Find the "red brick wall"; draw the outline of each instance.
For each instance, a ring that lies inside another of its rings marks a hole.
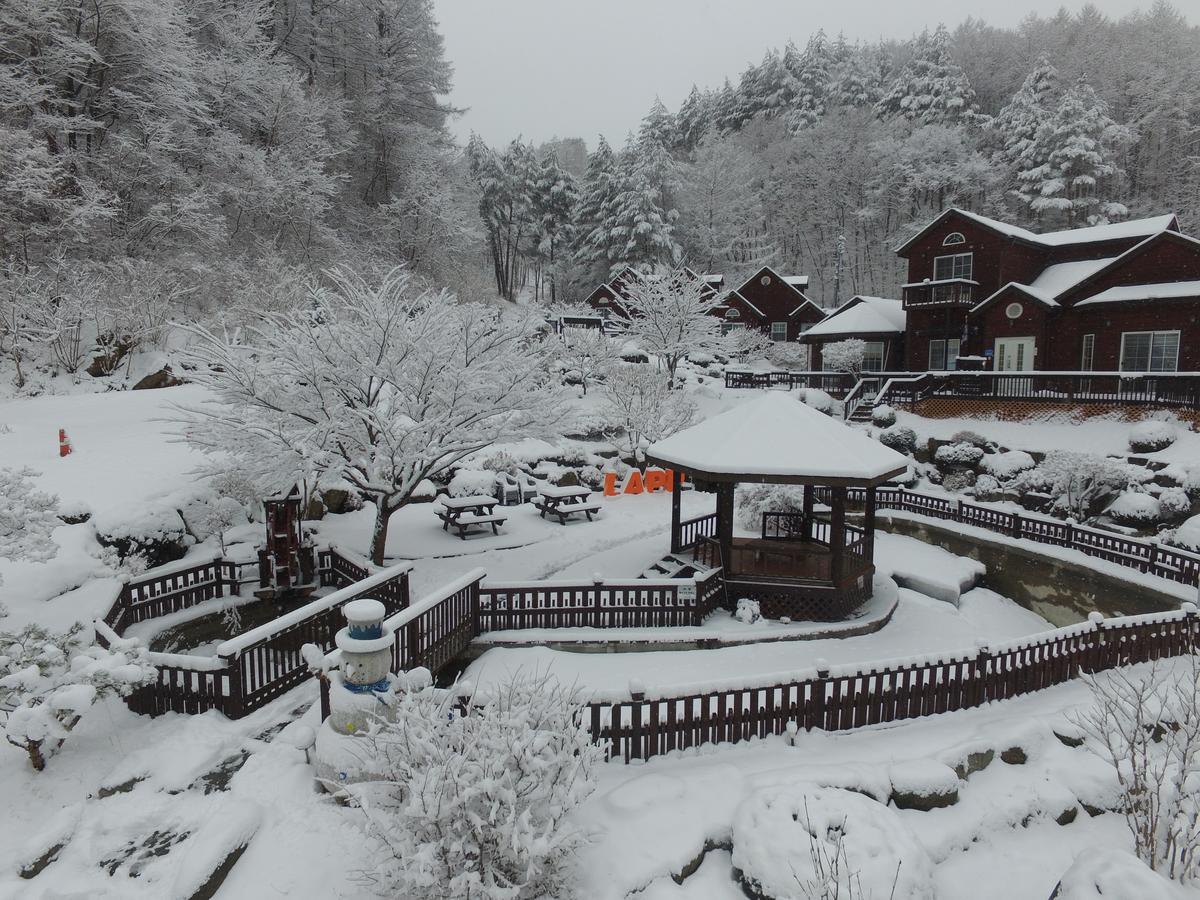
[[[1047,251],[1012,240],[959,215],[951,214],[942,223],[905,250],[902,255],[909,260],[907,281],[911,283],[933,278],[935,257],[953,253],[974,252],[973,279],[981,285],[976,290],[976,302],[987,297],[1004,284],[1011,281],[1026,283],[1037,275],[1046,264]],[[967,243],[944,247],[942,241],[951,232],[960,232]]]
[[[981,312],[970,317],[970,352],[976,355],[985,355],[988,349],[994,350],[996,338],[1033,336],[1035,341],[1034,369],[1056,370],[1063,368],[1078,369],[1078,358],[1073,365],[1064,367],[1053,362],[1059,355],[1056,321],[1058,314],[1041,303],[1010,288],[1006,291]],[[1007,317],[1007,307],[1014,302],[1022,306],[1022,315],[1014,320]]]

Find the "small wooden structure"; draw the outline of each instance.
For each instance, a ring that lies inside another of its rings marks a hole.
[[[696,560],[722,568],[730,601],[745,597],[759,601],[764,615],[802,620],[837,620],[846,617],[872,595],[875,487],[906,470],[907,459],[867,435],[813,409],[787,393],[769,392],[653,445],[646,452],[650,462],[673,469],[677,488],[672,495],[671,549],[674,554],[691,549]],[[802,512],[763,512],[757,537],[734,536],[734,491],[738,482],[803,486]],[[715,514],[686,522],[681,521],[679,484],[684,476],[700,485],[712,486],[717,497]],[[846,522],[847,490],[856,488],[865,492],[863,525],[859,528]],[[829,504],[828,516],[816,510],[818,495]]]
[[[295,593],[307,594],[314,588],[311,550],[304,549],[301,519],[302,492],[297,484],[287,492],[264,500],[264,514],[266,534],[266,544],[259,552],[260,578],[260,590],[256,592],[257,596],[275,598]]]

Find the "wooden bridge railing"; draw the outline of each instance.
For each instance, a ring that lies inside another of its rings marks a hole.
[[[1084,623],[979,651],[884,663],[865,668],[848,666],[804,673],[790,681],[749,686],[666,689],[649,696],[642,692],[591,700],[583,715],[594,740],[607,743],[610,759],[639,760],[708,743],[735,742],[785,733],[791,723],[800,729],[844,730],[968,708],[1025,694],[1090,673],[1130,664],[1196,652],[1200,623],[1194,604],[1187,603],[1181,611]]]

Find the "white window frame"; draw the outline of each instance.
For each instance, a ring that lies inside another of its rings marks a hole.
[[[1082,336],[1081,359],[1081,371],[1092,371],[1094,367],[1094,359],[1095,337],[1095,333],[1087,333]]]
[[[740,310],[734,308],[730,308],[726,310],[724,317],[727,319],[739,319],[741,316]]]
[[[928,359],[928,371],[952,371],[957,359],[961,352],[961,338],[940,338],[929,340]],[[934,366],[934,346],[939,346],[941,350],[942,367]],[[951,347],[953,351],[951,356]]]
[[[884,366],[885,354],[885,342],[881,341],[867,341],[864,348],[863,371],[882,371]]]
[[[952,232],[943,239],[943,246],[952,246],[966,243],[965,237],[959,232]]]
[[[1118,361],[1120,371],[1171,372],[1178,371],[1178,359],[1182,333],[1178,330],[1150,330],[1148,331],[1140,331],[1122,332],[1121,338],[1120,353]],[[1148,350],[1147,367],[1126,369],[1126,341],[1129,336],[1150,335],[1150,341]],[[1175,340],[1174,355],[1170,368],[1153,368],[1155,339],[1173,335]]]
[[[935,257],[933,261],[933,281],[943,281],[955,279],[973,280],[973,251],[955,254],[948,254]],[[939,275],[939,264],[944,260],[949,260],[950,275]],[[960,265],[960,260],[965,260],[965,265]]]
[[[779,342],[786,342],[788,338],[787,336],[788,326],[788,322],[772,321],[770,324],[770,337],[772,341]]]

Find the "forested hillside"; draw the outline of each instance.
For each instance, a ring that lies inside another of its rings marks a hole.
[[[913,225],[952,203],[1042,229],[1175,210],[1186,229],[1200,230],[1200,31],[1165,3],[1115,22],[1092,10],[1030,19],[1010,31],[969,20],[953,30],[932,26],[907,41],[866,45],[819,33],[800,43],[770,50],[735,81],[693,90],[676,110],[656,102],[634,135],[595,143],[582,180],[531,144],[455,146],[446,128],[452,75],[429,0],[364,0],[351,4],[280,0],[34,0],[0,4],[0,287],[0,350],[10,356],[86,317],[100,341],[135,341],[170,318],[288,302],[299,283],[333,264],[369,271],[405,262],[421,276],[472,297],[572,299],[622,265],[682,262],[735,276],[764,261],[812,276],[814,298],[829,305],[856,292],[894,294],[902,277],[891,248]]]

